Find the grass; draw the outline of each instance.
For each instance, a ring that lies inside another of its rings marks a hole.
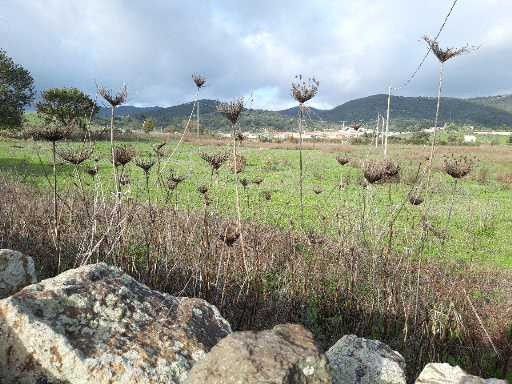
[[[240,240],[230,244],[226,240],[226,230],[236,219],[233,175],[226,164],[212,181],[209,166],[200,157],[201,151],[229,151],[229,143],[207,138],[195,138],[185,143],[165,167],[185,179],[171,195],[158,185],[153,166],[149,184],[152,203],[148,201],[144,172],[133,164],[126,168],[132,182],[123,189],[124,196],[116,201],[112,184],[109,143],[98,141],[93,159],[98,156],[100,171],[95,181],[82,170],[86,191],[82,190],[71,165],[59,164],[59,243],[55,239],[51,217],[50,154],[47,143],[12,140],[0,141],[0,247],[14,248],[34,256],[40,277],[55,276],[61,256],[63,270],[90,262],[103,261],[118,266],[152,288],[173,294],[204,298],[218,307],[236,330],[261,329],[288,322],[302,323],[311,330],[322,347],[327,348],[347,332],[384,341],[407,357],[409,379],[413,379],[428,361],[451,361],[476,374],[502,377],[511,372],[505,357],[511,355],[512,284],[511,257],[507,245],[511,226],[508,169],[512,155],[509,147],[440,147],[438,159],[444,154],[468,153],[482,159],[470,177],[461,181],[453,195],[453,180],[440,171],[441,162],[437,163],[433,181],[433,192],[420,207],[410,205],[407,198],[419,161],[424,162],[430,148],[418,146],[390,146],[390,155],[401,165],[402,182],[362,187],[362,167],[369,159],[382,157],[370,146],[343,146],[333,143],[305,143],[305,223],[302,227],[298,187],[298,156],[295,143],[273,144],[244,142],[241,151],[248,163],[240,178],[264,179],[260,185],[250,184],[246,192],[240,187],[243,222]],[[144,157],[152,152],[153,141],[128,142]],[[351,165],[339,166],[335,156],[343,150],[351,160]],[[196,189],[205,183],[210,188],[204,196]],[[453,204],[452,220],[448,221],[448,210]],[[80,145],[76,143],[59,143],[60,147]],[[175,147],[170,141],[167,155]]]
[[[341,146],[316,144],[316,148],[304,152],[305,170],[304,185],[305,207],[305,225],[300,227],[300,198],[296,187],[298,179],[298,155],[293,146],[285,145],[281,148],[270,145],[247,144],[240,150],[247,159],[247,165],[240,177],[251,181],[261,177],[264,181],[259,185],[252,183],[245,189],[240,187],[243,220],[254,221],[284,229],[300,229],[336,237],[339,229],[334,217],[342,210],[353,209],[356,217],[361,213],[356,211],[364,199],[372,199],[374,210],[366,213],[376,222],[383,223],[393,209],[402,202],[410,188],[407,183],[414,173],[418,163],[428,155],[428,148],[421,146],[390,146],[391,157],[400,163],[402,171],[402,183],[372,186],[367,190],[360,185],[362,180],[361,163],[379,156],[371,146]],[[439,147],[439,163],[444,154],[465,152],[480,159],[470,177],[458,183],[456,194],[452,196],[453,180],[438,169],[434,178],[434,193],[429,201],[430,221],[439,231],[448,233],[448,239],[429,241],[423,253],[424,257],[482,264],[483,267],[512,269],[512,254],[508,234],[512,232],[512,191],[508,184],[499,181],[500,177],[508,174],[512,156],[512,148],[507,146],[451,147]],[[209,166],[198,156],[201,151],[230,151],[227,142],[208,142],[203,144],[184,143],[169,162],[163,162],[163,166],[177,174],[186,177],[176,191],[179,209],[190,212],[199,211],[203,208],[203,197],[196,190],[201,185],[210,185],[209,194],[216,212],[228,219],[237,216],[234,207],[234,177],[226,163],[221,169],[218,180],[212,183]],[[41,142],[5,140],[0,142],[0,168],[4,174],[20,177],[28,184],[45,189],[49,187],[48,178],[51,173],[49,144]],[[396,224],[396,249],[403,250],[410,241],[407,229],[421,220],[422,208],[406,204]],[[130,195],[141,202],[146,200],[144,173],[132,163],[127,169],[131,182]],[[100,177],[110,182],[112,170],[109,161],[110,146],[105,142],[97,142],[92,158],[99,158]],[[176,196],[163,191],[156,184],[156,174],[150,174],[150,188],[152,200],[162,205],[174,203]],[[73,167],[62,163],[58,168],[61,187],[65,190],[73,190],[75,181]],[[124,143],[134,146],[140,156],[153,155],[154,141]],[[338,148],[348,154],[353,164],[341,166],[335,161]],[[453,214],[449,224],[446,213],[453,203]],[[92,181],[85,172],[82,176],[91,189]],[[78,143],[59,143],[59,146],[78,146]],[[167,153],[171,151],[176,142],[169,142]],[[268,200],[263,195],[269,191],[272,199]],[[337,188],[341,179],[344,189]]]

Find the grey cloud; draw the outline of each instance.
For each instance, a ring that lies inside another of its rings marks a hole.
[[[333,106],[355,97],[384,92],[388,84],[398,85],[409,75],[425,52],[425,45],[419,40],[424,33],[434,35],[450,5],[446,0],[423,2],[404,0],[300,1],[280,0],[241,1],[233,0],[153,1],[91,0],[87,1],[41,0],[12,1],[0,0],[0,45],[33,73],[39,89],[56,86],[77,86],[91,93],[95,92],[95,81],[116,88],[127,82],[132,105],[170,105],[190,100],[195,92],[190,76],[194,72],[205,73],[210,83],[203,93],[203,97],[227,99],[255,92],[254,106],[276,108],[292,105],[289,94],[289,85],[295,74],[315,75],[321,82],[317,105]],[[446,95],[469,96],[511,92],[512,72],[508,69],[512,56],[512,5],[509,0],[466,0],[459,3],[441,38],[443,44],[458,46],[467,42],[483,46],[475,53],[447,64]],[[435,95],[438,65],[433,58],[429,58],[415,81],[399,93],[407,95]]]

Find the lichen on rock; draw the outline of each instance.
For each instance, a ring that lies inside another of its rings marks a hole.
[[[7,249],[0,249],[0,299],[7,297],[26,286],[37,282],[33,258],[23,254],[19,252]]]
[[[27,287],[10,297],[0,301],[0,339],[6,340],[0,347],[0,376],[5,384],[23,382],[32,383],[45,376],[50,382],[89,383],[182,383],[191,367],[221,339],[231,332],[229,323],[221,317],[217,309],[201,299],[181,298],[154,291],[115,268],[99,263],[67,271],[55,277]]]

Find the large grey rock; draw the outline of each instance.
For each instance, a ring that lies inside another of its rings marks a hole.
[[[152,290],[115,268],[100,263],[67,271],[58,276],[27,287],[0,302],[0,382],[4,384],[45,382],[44,378],[53,383],[93,384],[114,383],[182,383],[191,367],[198,361],[221,339],[231,332],[229,324],[220,315],[215,307],[200,299],[178,298]]]
[[[0,299],[7,297],[26,286],[37,282],[33,259],[19,252],[7,249],[0,249]]]
[[[475,376],[469,375],[458,366],[452,366],[446,363],[431,363],[426,365],[415,383],[418,384],[506,384],[507,381],[495,379],[485,379]]]
[[[394,351],[387,345],[379,341],[361,338],[354,335],[345,335],[332,346],[326,353],[330,365],[332,370],[333,379],[333,383],[338,384],[406,384],[405,370],[406,366],[404,358],[398,352]]]
[[[236,332],[223,339],[207,354],[205,359],[198,363],[192,368],[187,384],[254,384],[258,383],[273,384],[306,384],[332,383],[326,359],[319,351],[316,346],[311,333],[299,325],[279,325],[270,330],[255,332]]]

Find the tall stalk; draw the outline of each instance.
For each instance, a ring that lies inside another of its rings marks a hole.
[[[112,160],[113,171],[115,188],[116,194],[116,199],[120,199],[120,192],[119,177],[117,173],[116,164],[114,142],[114,127],[115,109],[126,102],[128,96],[126,84],[117,94],[112,93],[114,92],[103,87],[98,87],[98,92],[108,103],[111,107],[110,132],[110,140]]]
[[[301,222],[304,226],[304,208],[303,187],[303,182],[304,178],[303,171],[303,134],[302,130],[303,114],[303,109],[304,107],[302,103],[299,106],[299,173],[300,171],[299,180],[300,206],[301,212]]]
[[[296,75],[297,82],[292,82],[291,93],[294,98],[299,104],[299,120],[298,122],[299,138],[299,189],[300,196],[301,222],[302,226],[304,226],[304,208],[303,185],[304,174],[303,153],[303,126],[304,110],[305,106],[304,103],[312,99],[318,92],[319,81],[314,78],[309,78],[307,81],[303,79],[302,75]]]
[[[119,187],[119,183],[117,173],[117,168],[115,164],[115,158],[114,137],[114,126],[115,106],[111,104],[111,110],[110,131],[110,138],[111,154],[112,166],[113,168],[114,182],[116,194],[116,199],[118,199],[120,190]]]
[[[61,265],[60,237],[59,229],[58,224],[58,214],[57,191],[57,183],[56,160],[56,141],[52,141],[52,149],[53,171],[53,208],[54,228],[55,238],[57,251],[58,255],[58,259],[57,272],[60,273]]]
[[[436,110],[435,121],[433,129],[433,136],[431,145],[430,160],[430,166],[431,168],[434,156],[436,142],[436,138],[439,119],[440,106],[443,83],[444,66],[444,62],[440,62],[439,79],[438,89],[437,102]]]
[[[387,112],[386,117],[385,136],[384,141],[384,157],[387,157],[388,151],[388,141],[389,127],[390,117],[391,97],[391,91],[392,87],[390,85],[388,89]]]

